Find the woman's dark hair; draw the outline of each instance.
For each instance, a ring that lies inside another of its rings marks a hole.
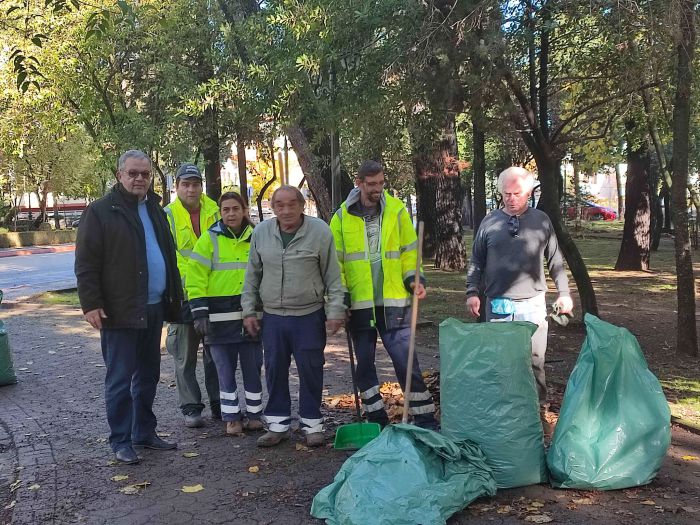
[[[235,200],[241,205],[242,209],[246,211],[242,221],[242,229],[244,229],[248,226],[254,227],[254,225],[250,219],[247,212],[249,208],[246,202],[240,194],[236,192],[230,191],[222,194],[218,201],[219,208],[221,208],[222,203],[227,200]]]

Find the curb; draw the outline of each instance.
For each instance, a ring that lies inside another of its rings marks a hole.
[[[41,246],[17,248],[0,249],[0,258],[6,257],[23,256],[36,254],[55,253],[67,252],[75,250],[75,244],[65,244],[64,245],[46,246]]]

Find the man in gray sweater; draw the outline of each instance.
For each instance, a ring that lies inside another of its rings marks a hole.
[[[251,237],[250,252],[241,301],[244,328],[254,337],[261,331],[264,350],[265,374],[269,398],[263,413],[269,429],[256,443],[262,447],[274,446],[290,437],[291,405],[289,386],[289,369],[293,355],[299,375],[299,405],[300,427],[305,434],[307,446],[320,446],[325,443],[320,409],[322,398],[324,354],[327,330],[334,334],[344,323],[345,315],[344,292],[333,237],[328,225],[322,220],[304,215],[305,198],[295,186],[283,185],[272,194],[271,203],[276,218],[266,220],[255,228]],[[256,316],[256,307],[260,303],[264,312],[261,327]]]
[[[543,257],[559,293],[554,306],[563,314],[571,313],[573,306],[563,262],[552,223],[544,212],[529,207],[528,203],[534,184],[534,176],[521,167],[509,167],[498,176],[498,187],[504,202],[504,208],[491,212],[482,222],[475,236],[467,277],[467,310],[470,315],[478,317],[481,304],[478,291],[483,291],[487,297],[486,314],[487,321],[531,321],[539,326],[532,338],[532,360],[541,406],[546,411],[545,355],[547,344],[547,330],[545,293],[547,289],[543,265]]]

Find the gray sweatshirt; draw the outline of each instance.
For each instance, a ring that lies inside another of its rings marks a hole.
[[[254,316],[256,305],[261,304],[265,312],[277,315],[301,316],[314,312],[325,306],[327,319],[345,319],[344,292],[333,237],[328,225],[320,219],[304,216],[303,223],[285,249],[283,245],[278,223],[276,218],[265,220],[253,230],[249,257],[241,300],[243,317]]]
[[[543,265],[544,258],[560,296],[568,296],[570,292],[561,254],[553,227],[549,218],[544,212],[529,207],[518,219],[519,225],[517,236],[510,233],[508,223],[510,216],[502,209],[493,211],[482,221],[473,243],[467,278],[467,296],[477,295],[482,289],[488,298],[505,297],[512,299],[528,299],[546,291],[547,287]]]

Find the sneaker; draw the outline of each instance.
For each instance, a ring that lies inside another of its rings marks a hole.
[[[184,414],[184,423],[187,428],[199,428],[204,426],[204,421],[200,413],[195,413],[191,414]]]
[[[290,431],[288,430],[281,432],[268,431],[266,433],[257,439],[257,447],[272,447],[277,445],[283,441],[289,439],[290,435]]]
[[[323,432],[314,432],[306,434],[306,445],[309,447],[319,447],[325,445],[325,436]]]
[[[226,422],[226,434],[229,435],[238,436],[242,435],[243,431],[243,426],[240,420],[230,421]]]
[[[251,431],[259,431],[264,429],[263,422],[259,419],[247,419],[244,425],[244,428]]]

